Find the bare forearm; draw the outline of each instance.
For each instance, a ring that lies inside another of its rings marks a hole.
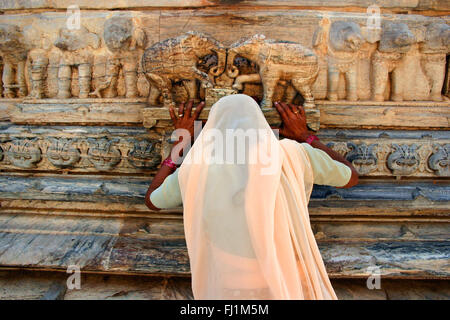
[[[145,202],[148,208],[152,209],[153,210],[161,210],[152,204],[150,197],[151,193],[159,187],[164,182],[167,177],[173,173],[176,169],[177,168],[172,168],[168,166],[162,165],[155,175],[147,191],[145,198]],[[181,155],[174,155],[174,157],[172,160],[172,151],[171,154],[165,159],[171,159],[173,162],[178,163],[178,159]],[[178,142],[174,144],[174,146],[176,145],[182,142]],[[185,145],[181,145],[182,148]]]

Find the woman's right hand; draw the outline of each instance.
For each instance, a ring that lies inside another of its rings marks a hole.
[[[305,142],[307,138],[311,133],[308,129],[306,120],[306,116],[305,111],[303,107],[292,104],[288,104],[281,102],[275,102],[274,104],[281,117],[282,121],[282,125],[279,129],[279,133],[283,136],[287,138],[301,142]]]
[[[198,118],[206,103],[203,101],[198,104],[193,114],[192,113],[192,109],[194,101],[190,100],[186,103],[181,103],[178,109],[178,116],[176,115],[173,107],[171,105],[169,108],[170,115],[175,129],[185,129],[189,131],[191,138],[192,142],[194,138],[194,123]]]

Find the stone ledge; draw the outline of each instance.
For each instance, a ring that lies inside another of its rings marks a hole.
[[[16,216],[1,213],[0,218],[9,221],[0,228],[0,245],[3,249],[0,255],[0,268],[18,268],[63,271],[70,265],[77,265],[85,272],[116,274],[169,275],[189,276],[189,262],[183,234],[183,225],[181,221],[144,223],[140,220],[126,219],[78,219],[71,217],[60,217],[56,218]],[[380,267],[381,277],[388,278],[450,279],[450,270],[447,264],[450,257],[450,242],[430,240],[378,240],[370,241],[362,239],[335,241],[318,239],[318,244],[327,269],[332,278],[366,278],[370,275],[368,268],[375,266]]]

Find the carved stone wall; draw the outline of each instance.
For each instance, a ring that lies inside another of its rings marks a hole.
[[[272,1],[258,0],[236,1],[109,1],[76,1],[81,10],[79,29],[66,24],[73,11],[66,13],[68,2],[60,0],[12,1],[0,2],[0,248],[0,268],[18,268],[64,270],[71,263],[91,273],[107,274],[122,279],[113,286],[140,287],[128,275],[181,276],[184,280],[171,280],[171,292],[160,296],[171,298],[192,297],[189,288],[189,267],[183,232],[181,208],[162,212],[151,212],[143,205],[145,192],[160,162],[169,153],[172,128],[168,107],[190,98],[208,102],[199,118],[207,119],[211,105],[226,94],[245,93],[257,99],[270,125],[281,121],[271,102],[279,100],[305,105],[309,128],[316,131],[321,140],[352,162],[360,174],[360,185],[350,189],[315,186],[309,208],[313,229],[329,273],[344,299],[378,295],[363,289],[353,292],[351,283],[367,279],[370,267],[379,266],[383,279],[392,279],[405,292],[412,283],[407,278],[434,279],[436,287],[448,280],[449,241],[450,113],[450,6],[448,1],[378,1],[381,16],[375,21],[370,10],[373,1]],[[93,278],[86,294],[99,297],[97,280]],[[448,292],[437,291],[427,297],[448,298]],[[68,292],[65,298],[76,298],[76,294]],[[427,284],[419,290],[430,291]],[[161,283],[155,280],[154,289]]]

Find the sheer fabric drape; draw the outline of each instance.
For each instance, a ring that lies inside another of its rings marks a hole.
[[[212,107],[208,121],[180,167],[179,182],[183,200],[185,233],[192,275],[192,288],[195,299],[336,299],[311,228],[307,206],[313,183],[312,169],[307,154],[300,143],[286,139],[279,141],[272,131],[258,105],[252,98],[244,95],[231,95],[221,99]],[[231,142],[225,137],[240,130],[245,133],[254,130],[263,134],[255,140],[248,139],[244,146],[230,148]],[[220,157],[224,158],[227,150],[235,150],[234,160],[243,153],[244,161],[220,161]],[[210,147],[222,136],[223,148],[219,150]]]

